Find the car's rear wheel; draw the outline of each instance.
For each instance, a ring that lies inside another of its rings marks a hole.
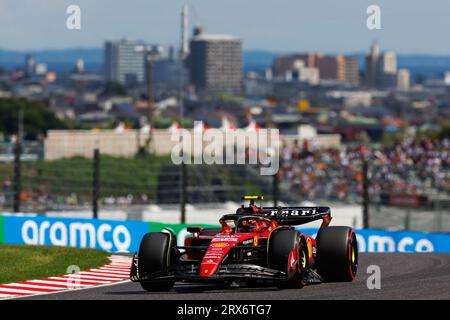
[[[162,270],[170,265],[170,249],[176,244],[172,243],[171,234],[160,232],[156,233],[147,233],[143,238],[141,242],[138,254],[138,270],[140,277]],[[153,281],[141,281],[142,288],[148,291],[169,291],[173,286],[175,281]]]
[[[268,266],[270,268],[282,271],[286,273],[287,277],[286,281],[282,281],[277,284],[281,287],[297,288],[305,286],[304,276],[308,267],[308,250],[305,240],[298,231],[291,229],[281,229],[272,233],[269,239],[268,246]]]
[[[356,276],[358,264],[358,249],[356,236],[353,229],[349,227],[339,226],[335,226],[331,227],[327,227],[320,230],[317,236],[317,268],[320,275],[327,281],[345,282],[352,281]]]

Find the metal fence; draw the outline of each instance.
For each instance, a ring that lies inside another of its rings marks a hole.
[[[245,166],[239,165],[173,165],[169,156],[137,155],[133,158],[124,158],[101,155],[98,151],[94,151],[91,158],[76,157],[51,161],[24,161],[19,148],[12,161],[0,162],[0,181],[2,185],[0,192],[0,208],[4,211],[37,212],[46,212],[50,210],[92,209],[95,215],[101,207],[115,208],[155,204],[163,204],[210,203],[224,202],[228,200],[238,200],[242,194],[261,192],[252,178],[253,173]]]
[[[172,205],[179,208],[183,222],[186,204],[223,203],[227,201],[238,201],[243,194],[264,194],[269,202],[298,203],[307,200],[326,206],[330,201],[351,204],[360,204],[363,209],[364,226],[371,228],[439,232],[450,232],[450,203],[448,195],[438,200],[429,190],[429,199],[424,205],[418,200],[416,206],[406,207],[392,205],[386,198],[370,189],[370,164],[361,162],[361,181],[355,181],[353,186],[344,186],[356,189],[352,197],[339,199],[335,190],[329,194],[320,190],[313,195],[304,192],[295,181],[286,179],[280,174],[273,176],[261,176],[257,166],[241,165],[174,165],[168,156],[138,155],[133,158],[122,158],[103,155],[94,150],[91,158],[76,157],[45,162],[39,155],[39,148],[34,145],[25,145],[20,148],[3,145],[1,149],[4,161],[0,161],[0,210],[5,211],[38,212],[77,210],[82,209],[92,211],[96,217],[99,208],[135,208],[139,210],[151,204]]]

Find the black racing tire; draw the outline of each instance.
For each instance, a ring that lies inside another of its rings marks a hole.
[[[300,288],[305,285],[304,276],[309,266],[307,262],[308,253],[306,243],[304,239],[298,231],[291,229],[283,229],[279,230],[275,230],[270,236],[268,243],[268,264],[269,268],[286,272],[288,280],[277,283],[279,287],[286,288]],[[290,253],[298,249],[297,267],[293,270],[292,270],[289,259]]]
[[[354,231],[351,227],[339,226],[333,226],[331,227],[326,227],[320,230],[317,236],[317,257],[316,264],[319,274],[328,282],[348,282],[353,281],[357,273],[358,261],[358,248],[356,236]]]
[[[141,277],[164,269],[170,265],[170,250],[174,243],[172,243],[171,234],[160,232],[155,232],[153,233],[147,233],[143,238],[140,245],[138,255],[138,272]],[[142,288],[147,291],[169,291],[173,286],[175,281],[141,281]]]

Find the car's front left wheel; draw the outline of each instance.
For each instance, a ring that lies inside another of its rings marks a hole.
[[[140,277],[145,276],[155,272],[160,271],[166,268],[170,265],[170,250],[173,245],[170,233],[156,232],[152,233],[147,233],[143,238],[141,242],[138,254],[138,270]],[[157,281],[145,280],[140,282],[143,289],[147,291],[169,291],[173,286],[175,281]]]

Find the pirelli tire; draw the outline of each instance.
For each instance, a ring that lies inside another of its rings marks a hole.
[[[175,245],[172,234],[165,232],[152,232],[146,234],[141,241],[138,254],[138,271],[140,276],[142,277],[167,268],[170,264],[170,258],[171,248]],[[144,290],[153,292],[156,291],[169,291],[173,286],[175,281],[141,281],[140,284]]]
[[[279,270],[286,273],[286,280],[278,282],[278,286],[284,288],[302,288],[305,284],[305,274],[309,267],[308,262],[308,251],[305,239],[301,235],[299,232],[293,229],[282,229],[276,230],[270,235],[268,242],[267,254],[268,260],[268,267],[277,270]]]
[[[318,234],[316,239],[317,243],[317,258],[316,262],[317,270],[326,282],[350,282],[355,278],[358,266],[358,246],[356,236],[354,231],[352,228],[343,226],[333,226],[321,229]]]

